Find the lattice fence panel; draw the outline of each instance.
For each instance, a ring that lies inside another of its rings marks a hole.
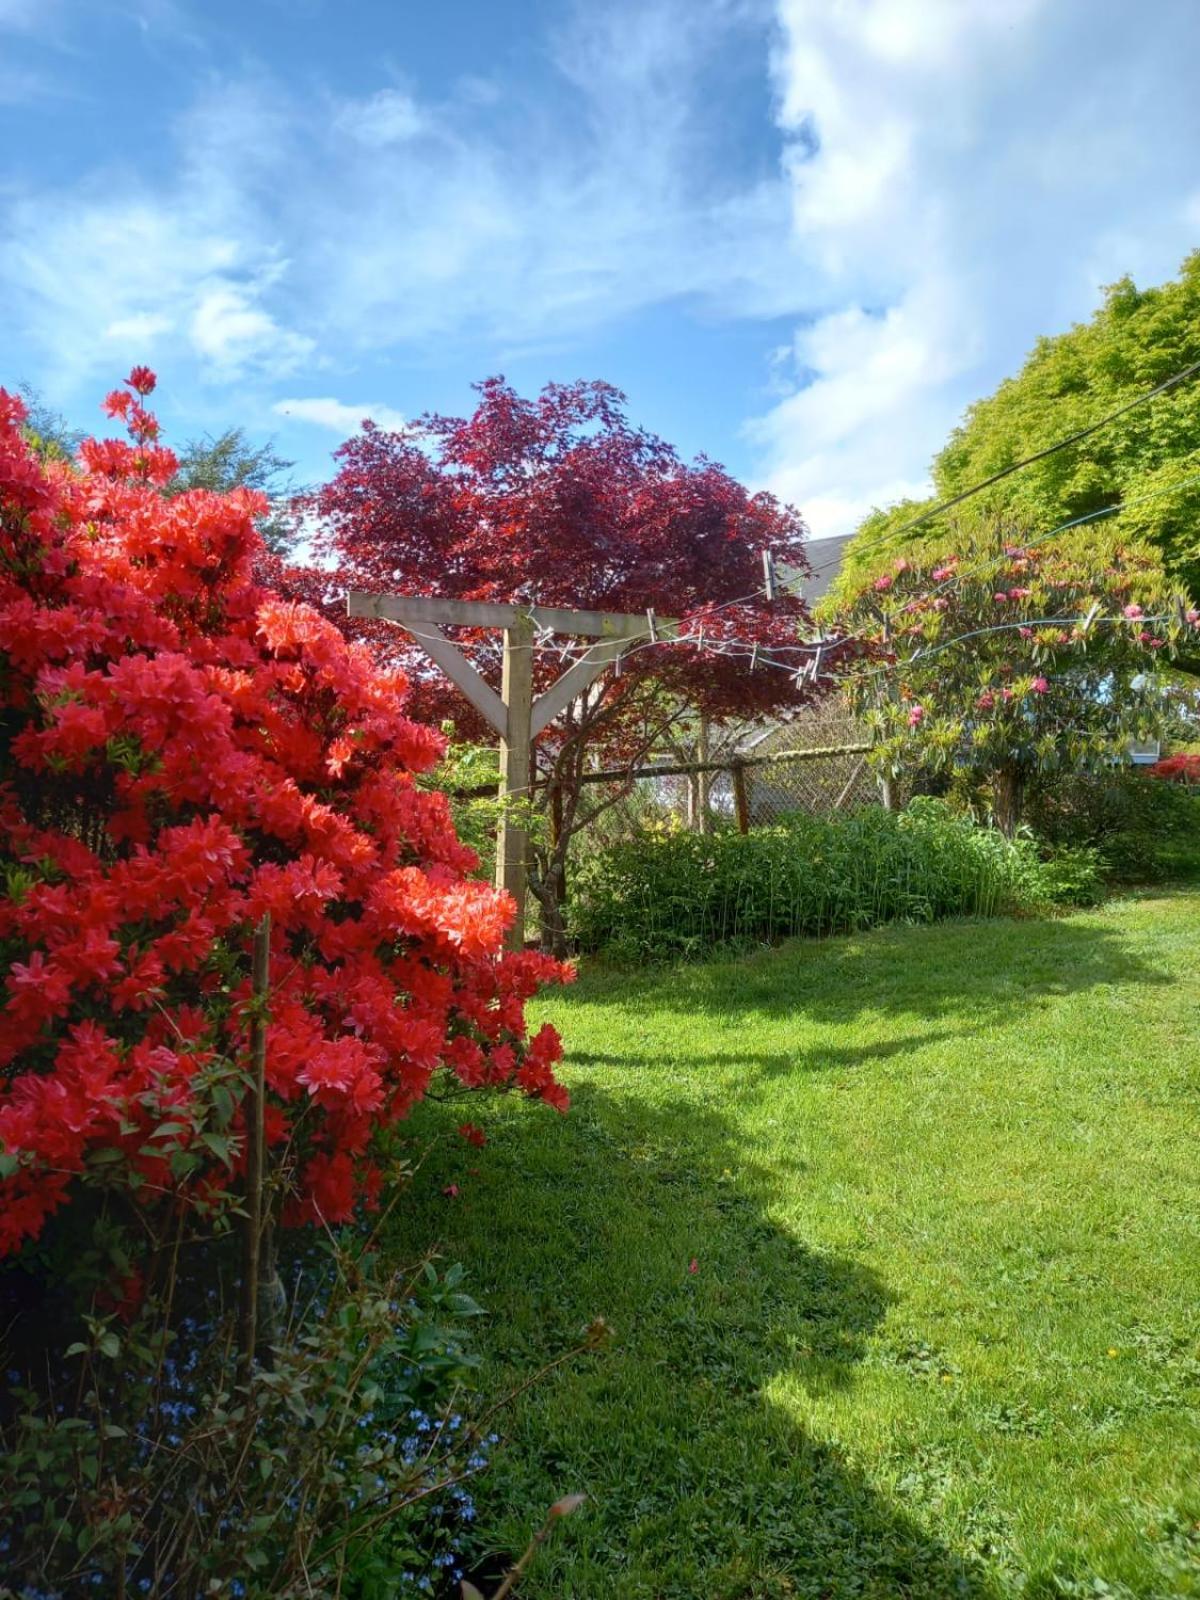
[[[880,800],[878,785],[863,753],[830,755],[815,759],[774,762],[768,766],[747,768],[745,775],[750,826],[770,825],[789,813],[801,812],[824,816],[840,810],[853,810]]]

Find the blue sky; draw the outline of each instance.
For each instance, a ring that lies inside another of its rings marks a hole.
[[[552,378],[603,377],[627,390],[635,419],[801,506],[816,536],[846,531],[871,506],[924,489],[928,462],[966,405],[1015,368],[1036,338],[1090,314],[1101,285],[1124,273],[1159,282],[1200,242],[1200,6],[1189,0],[718,0],[239,0],[0,0],[0,382],[28,381],[78,425],[92,427],[97,399],[138,360],[160,372],[159,412],[173,440],[239,423],[298,461],[300,478],[315,481],[357,419],[469,408],[471,381],[500,370],[527,391]]]

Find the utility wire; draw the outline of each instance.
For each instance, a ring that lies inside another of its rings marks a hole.
[[[1097,421],[1026,457],[1001,469],[965,490],[935,505],[914,519],[858,547],[864,551],[888,543],[915,529],[1026,467],[1045,459],[1101,430],[1136,408],[1200,372],[1200,361],[1197,361],[1135,397]],[[813,569],[813,576],[830,569],[832,562]]]

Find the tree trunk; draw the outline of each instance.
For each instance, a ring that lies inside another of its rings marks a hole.
[[[543,951],[561,960],[567,959],[570,954],[567,934],[564,903],[555,895],[550,894],[540,900],[541,914],[541,943]]]
[[[993,789],[993,813],[997,827],[1008,837],[1012,838],[1022,821],[1025,785],[1025,770],[1016,763],[1000,767],[996,774]]]
[[[567,892],[566,841],[564,837],[564,805],[561,785],[553,781],[549,798],[550,849],[546,858],[545,877],[542,892],[537,895],[541,909],[541,948],[564,960],[568,953],[565,918]]]

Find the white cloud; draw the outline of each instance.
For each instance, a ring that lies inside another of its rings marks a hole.
[[[114,320],[104,327],[102,336],[105,340],[128,347],[133,346],[149,346],[173,329],[172,319],[166,315],[147,312],[134,312]]]
[[[283,328],[259,302],[257,289],[226,280],[202,287],[188,328],[193,346],[221,374],[233,376],[250,366],[275,375],[292,371],[315,352],[315,340]]]
[[[1188,7],[1168,0],[1153,31],[1119,8],[1098,28],[1093,8],[1078,0],[1055,6],[1041,0],[778,0],[781,41],[774,64],[781,127],[790,140],[787,162],[796,237],[832,310],[797,331],[791,391],[746,430],[761,453],[763,481],[802,506],[817,534],[845,532],[872,506],[929,491],[923,471],[968,402],[1015,368],[1036,337],[1090,314],[1100,285],[1128,270],[1149,282],[1170,274],[1190,244],[1185,199],[1200,137],[1200,116],[1175,57],[1190,32]]]
[[[364,420],[369,419],[383,430],[398,430],[404,426],[406,419],[398,410],[382,404],[349,404],[332,397],[287,398],[276,402],[271,408],[276,414],[330,430],[344,437],[359,431]]]
[[[384,89],[365,99],[345,102],[334,117],[334,127],[369,147],[376,149],[410,140],[427,128],[425,116],[411,96],[398,89]]]
[[[970,366],[976,355],[969,308],[949,281],[919,285],[898,303],[875,315],[857,306],[829,313],[797,333],[794,354],[796,369],[814,376],[746,429],[749,437],[772,465],[771,488],[783,498],[802,506],[812,529],[821,536],[847,532],[875,505],[922,494],[927,488],[912,450],[914,434],[938,437],[944,421],[943,395],[946,382]]]

